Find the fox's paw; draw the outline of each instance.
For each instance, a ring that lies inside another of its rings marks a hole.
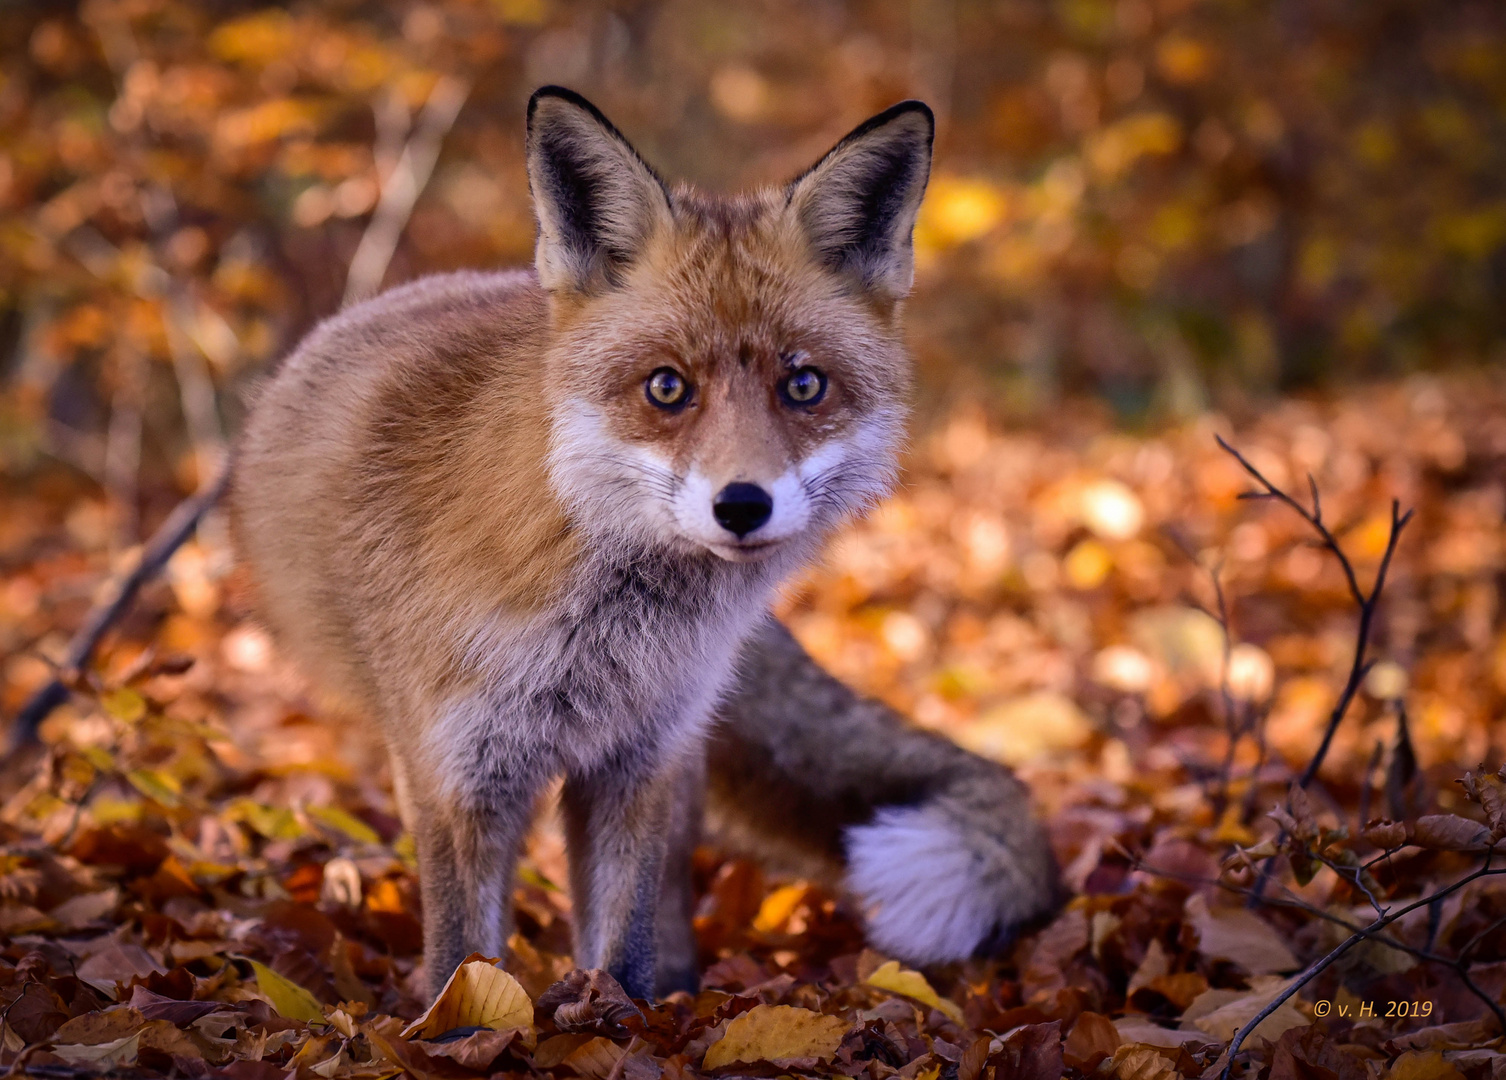
[[[1058,901],[1056,867],[1038,825],[1032,819],[1010,824],[1016,835],[1002,837],[998,818],[983,824],[961,809],[934,804],[880,808],[870,823],[847,829],[847,887],[863,904],[870,943],[887,954],[921,965],[961,960],[1006,943],[1018,927],[1050,911]]]

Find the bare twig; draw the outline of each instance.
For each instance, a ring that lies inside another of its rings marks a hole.
[[[408,140],[390,174],[383,182],[380,198],[350,264],[343,304],[348,305],[374,294],[379,288],[420,195],[429,181],[445,136],[452,127],[469,92],[469,84],[455,77],[443,76],[435,85],[419,116],[414,132]]]
[[[1335,537],[1323,520],[1321,502],[1316,483],[1312,476],[1308,477],[1313,506],[1310,511],[1268,479],[1238,451],[1219,436],[1215,436],[1218,445],[1233,457],[1265,490],[1244,494],[1242,498],[1271,499],[1284,503],[1305,520],[1319,536],[1323,546],[1335,556],[1345,576],[1350,593],[1360,612],[1355,651],[1345,686],[1330,716],[1319,747],[1297,781],[1298,786],[1305,790],[1316,776],[1327,754],[1336,731],[1370,667],[1366,657],[1373,623],[1388,571],[1402,531],[1413,515],[1412,509],[1402,515],[1398,500],[1392,500],[1390,528],[1387,545],[1368,595],[1362,590],[1352,564]]]
[[[69,683],[83,671],[105,633],[129,606],[142,586],[158,573],[220,497],[228,485],[230,470],[227,463],[210,484],[177,506],[144,546],[134,566],[118,583],[105,601],[94,608],[71,640],[57,675],[30,698],[18,714],[12,728],[12,750],[35,741],[37,730],[44,719],[70,696]]]
[[[1362,833],[1369,819],[1370,808],[1376,773],[1379,768],[1384,752],[1384,744],[1377,739],[1363,775],[1359,796],[1356,835]]]
[[[1404,701],[1398,697],[1395,703],[1398,725],[1396,743],[1385,780],[1385,792],[1387,811],[1392,820],[1403,820],[1412,816],[1418,800],[1416,790],[1419,773],[1417,761],[1410,737],[1408,717]]]

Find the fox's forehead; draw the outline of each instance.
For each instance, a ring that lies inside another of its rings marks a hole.
[[[619,317],[636,332],[672,345],[689,362],[750,361],[821,345],[828,338],[839,339],[872,327],[872,314],[867,305],[843,290],[833,276],[822,272],[801,237],[780,218],[777,195],[731,198],[702,197],[688,205],[676,204],[676,227],[657,238],[615,297],[604,297],[600,314]]]

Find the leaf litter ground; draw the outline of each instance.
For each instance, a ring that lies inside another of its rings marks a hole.
[[[1212,418],[1153,434],[1118,433],[1086,405],[1035,431],[1003,432],[964,409],[919,442],[903,492],[836,542],[824,564],[788,590],[780,610],[810,650],[842,677],[979,752],[1016,765],[1033,786],[1075,899],[999,957],[920,973],[863,948],[858,914],[838,895],[705,850],[696,861],[704,990],[656,1004],[630,1002],[604,973],[572,972],[560,831],[545,813],[517,888],[519,929],[506,973],[476,956],[433,1003],[418,996],[421,939],[411,842],[400,832],[379,747],[355,725],[324,714],[246,616],[242,588],[207,526],[107,640],[95,668],[45,728],[46,750],[7,762],[0,835],[0,1065],[39,1076],[464,1077],[504,1071],[616,1080],[699,1074],[869,1076],[930,1080],[1097,1075],[1139,1080],[1220,1073],[1233,1035],[1358,929],[1411,909],[1357,940],[1260,1023],[1232,1065],[1236,1076],[1488,1078],[1506,1075],[1498,1017],[1506,981],[1506,898],[1491,861],[1506,830],[1499,777],[1506,657],[1500,594],[1506,562],[1506,393],[1483,378],[1374,388],[1337,403],[1285,402],[1238,425]],[[111,550],[108,508],[62,476],[45,475],[5,496],[0,626],[6,715],[43,681],[107,575],[126,561]],[[1288,509],[1240,501],[1252,481],[1213,441],[1225,434],[1268,479],[1301,496],[1312,473],[1328,520],[1364,581],[1384,554],[1391,498],[1415,509],[1382,602],[1363,680],[1312,787],[1289,787],[1312,759],[1353,657],[1356,614],[1339,567]]]

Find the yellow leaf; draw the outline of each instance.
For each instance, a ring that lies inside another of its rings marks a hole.
[[[304,988],[257,961],[250,960],[260,991],[278,1014],[286,1018],[313,1023],[324,1023],[325,1019],[319,1002]]]
[[[124,723],[138,723],[147,713],[147,703],[141,694],[131,688],[122,688],[105,695],[101,700],[101,705],[110,716]]]
[[[182,785],[174,778],[158,770],[150,769],[138,769],[127,772],[126,777],[133,786],[143,794],[165,807],[177,806]]]
[[[835,1053],[848,1027],[843,1019],[792,1006],[771,1006],[761,1004],[730,1021],[722,1038],[708,1049],[704,1061],[704,1068],[714,1069],[728,1064],[815,1058],[828,1061]]]
[[[787,921],[808,893],[809,888],[805,883],[801,882],[782,887],[769,894],[763,901],[753,922],[753,928],[762,933],[769,933],[779,930]]]
[[[1063,561],[1063,570],[1068,581],[1075,589],[1086,591],[1096,588],[1106,580],[1113,567],[1112,555],[1104,545],[1096,540],[1088,538],[1081,541],[1072,548]]]
[[[115,767],[114,755],[104,747],[95,745],[79,747],[78,753],[95,768],[101,771],[110,771]]]
[[[1002,219],[1007,206],[1005,194],[988,180],[940,176],[933,181],[921,210],[917,230],[918,241],[941,250],[981,237],[991,231]]]
[[[1002,702],[990,708],[977,719],[954,732],[956,740],[966,748],[989,758],[1016,765],[1081,746],[1092,736],[1093,722],[1071,699],[1052,691],[1039,691]]]
[[[374,845],[380,843],[380,836],[367,824],[347,811],[337,806],[308,806],[307,814],[316,821],[343,834],[357,843]]]
[[[960,1007],[950,1000],[941,998],[920,972],[904,968],[896,961],[891,960],[883,964],[870,975],[866,981],[870,985],[914,999],[931,1008],[938,1009],[959,1024],[964,1021]]]
[[[499,960],[472,953],[454,972],[429,1009],[402,1032],[403,1037],[429,1038],[457,1027],[484,1027],[500,1030],[524,1028],[532,1032],[533,1003],[515,978],[498,966]]]
[[[244,797],[232,801],[223,811],[223,816],[229,820],[243,822],[267,839],[276,840],[298,839],[306,835],[306,829],[300,824],[292,809],[261,804],[252,799]]]

